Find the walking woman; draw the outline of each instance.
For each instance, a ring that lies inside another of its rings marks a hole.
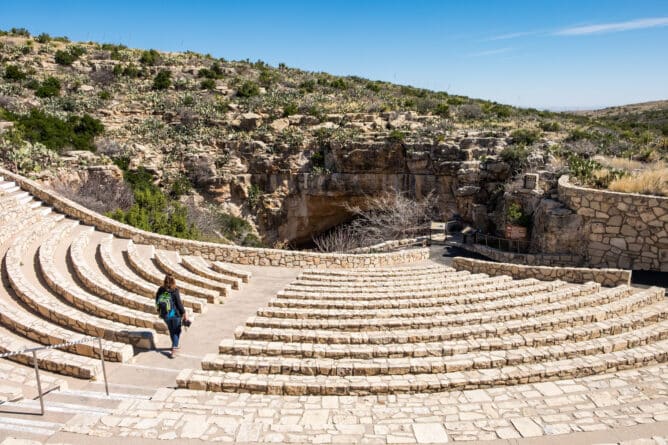
[[[173,358],[179,348],[179,338],[181,334],[182,321],[187,321],[187,314],[185,310],[174,278],[171,274],[167,274],[164,279],[163,284],[158,290],[156,294],[156,305],[159,315],[166,323],[172,343],[172,347],[169,357]]]

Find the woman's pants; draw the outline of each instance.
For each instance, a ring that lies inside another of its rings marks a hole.
[[[165,321],[167,325],[172,344],[172,348],[179,348],[179,339],[181,332],[181,317],[175,317],[173,318],[166,318]]]

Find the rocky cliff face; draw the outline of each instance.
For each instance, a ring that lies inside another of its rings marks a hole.
[[[494,190],[499,188],[508,179],[510,171],[508,165],[496,159],[496,154],[508,143],[506,134],[484,135],[470,132],[457,134],[440,142],[366,140],[333,142],[309,151],[319,153],[319,157],[293,156],[280,159],[253,155],[247,150],[248,158],[238,158],[219,174],[212,159],[203,157],[192,158],[186,165],[192,177],[202,184],[207,184],[207,191],[219,202],[229,201],[243,206],[250,198],[258,211],[257,225],[267,241],[282,241],[297,244],[307,243],[316,235],[348,220],[351,216],[346,206],[363,205],[366,198],[395,190],[419,199],[433,193],[437,196],[443,219],[457,212],[466,219],[472,219],[475,205],[488,200]],[[314,158],[320,163],[314,166]]]

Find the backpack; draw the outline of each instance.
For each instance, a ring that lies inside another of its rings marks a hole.
[[[173,302],[171,292],[164,290],[158,297],[156,301],[157,310],[162,318],[174,318],[176,315],[176,310]]]

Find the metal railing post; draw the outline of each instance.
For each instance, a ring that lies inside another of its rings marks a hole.
[[[33,361],[36,377],[37,387],[40,403],[40,413],[42,416],[45,414],[45,410],[42,391],[38,365],[37,354],[34,349],[32,352],[33,357]]]
[[[105,362],[104,357],[104,352],[102,348],[102,341],[101,337],[98,337],[99,349],[101,363],[103,374],[105,387],[106,395],[109,396],[109,391],[107,377]]]

